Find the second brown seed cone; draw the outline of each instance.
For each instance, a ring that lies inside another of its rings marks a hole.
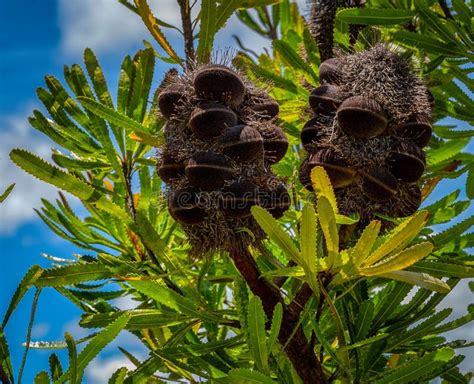
[[[228,250],[233,246],[258,245],[265,236],[249,212],[252,205],[262,205],[277,218],[290,206],[286,183],[271,172],[270,166],[283,158],[288,147],[288,141],[282,129],[275,124],[279,110],[278,105],[264,90],[257,88],[236,70],[222,65],[211,64],[202,66],[182,76],[176,76],[159,95],[159,105],[162,113],[168,120],[164,130],[166,142],[158,159],[158,173],[166,183],[171,216],[180,223],[191,243],[194,254],[203,254],[218,250]],[[243,227],[249,229],[253,235],[241,230]]]

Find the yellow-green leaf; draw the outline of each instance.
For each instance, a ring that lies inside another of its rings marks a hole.
[[[372,249],[379,233],[381,226],[380,221],[371,221],[364,230],[362,234],[358,240],[356,244],[352,249],[350,253],[350,257],[354,265],[358,267],[367,257]]]
[[[314,208],[311,204],[306,204],[302,211],[300,234],[301,260],[305,263],[307,267],[312,273],[316,273],[316,250],[317,228],[316,214]]]
[[[300,253],[298,249],[290,237],[280,226],[277,220],[276,220],[264,209],[262,207],[254,206],[251,210],[252,214],[257,222],[260,226],[265,232],[271,240],[275,242],[283,251],[289,257],[294,261],[299,264],[301,264]]]
[[[324,235],[326,241],[326,245],[328,253],[328,264],[333,265],[339,250],[339,238],[335,215],[333,209],[330,202],[325,196],[322,196],[318,199],[317,208],[320,225]]]
[[[146,0],[135,0],[135,4],[140,15],[145,25],[149,31],[158,43],[169,56],[177,62],[175,63],[179,63],[182,61],[173,49],[170,44],[167,40],[161,29]]]
[[[380,275],[380,277],[401,281],[434,291],[445,293],[449,292],[451,289],[448,284],[443,281],[425,273],[420,273],[408,271],[395,271]]]
[[[373,252],[368,258],[363,261],[363,265],[371,265],[390,255],[398,252],[407,246],[419,233],[425,224],[428,215],[428,211],[419,211],[414,215],[406,219],[387,236],[386,241]]]
[[[410,266],[430,254],[433,249],[433,245],[428,242],[422,242],[424,243],[417,244],[395,255],[384,261],[370,267],[362,268],[359,270],[362,275],[369,276],[379,275],[401,270]]]
[[[324,196],[330,203],[335,214],[339,214],[338,210],[337,203],[333,188],[328,176],[326,172],[323,167],[317,166],[311,172],[311,179],[314,190],[318,198]]]

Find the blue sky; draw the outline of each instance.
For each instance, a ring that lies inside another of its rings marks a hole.
[[[55,189],[36,180],[16,168],[8,159],[8,153],[12,147],[26,148],[48,159],[53,144],[28,125],[27,118],[34,108],[42,109],[35,95],[35,88],[43,85],[43,75],[51,74],[62,80],[63,64],[82,63],[82,52],[85,47],[91,47],[99,57],[113,94],[121,60],[127,54],[132,54],[142,46],[142,40],[151,38],[141,24],[140,20],[113,0],[17,0],[13,1],[0,1],[0,45],[2,49],[0,57],[0,191],[12,182],[17,182],[16,189],[0,209],[0,316],[5,312],[9,300],[22,276],[33,263],[46,267],[50,265],[49,261],[39,255],[43,252],[57,257],[71,258],[73,253],[81,251],[51,233],[32,210],[40,207],[40,197],[55,199]],[[33,340],[62,340],[65,330],[80,338],[86,333],[76,325],[80,312],[53,290],[47,289],[41,294],[33,332]],[[119,366],[128,365],[127,360],[119,355],[116,346],[120,344],[144,357],[146,352],[139,347],[131,334],[123,333],[88,369],[85,379],[87,383],[103,383]],[[32,297],[31,291],[19,307],[6,329],[15,369],[17,371],[21,358]],[[240,27],[237,21],[232,19],[225,32],[218,35],[217,46],[223,48],[233,44],[229,37],[234,33],[238,32],[245,44],[258,50],[266,42]],[[48,351],[31,350],[23,378],[25,383],[33,382],[34,374],[47,367]],[[150,1],[156,13],[164,20],[174,22],[178,16],[174,0]],[[452,293],[450,303],[457,306],[457,313],[463,309],[467,292],[465,288]],[[462,180],[441,186],[436,195],[459,187]],[[159,64],[156,69],[156,82],[165,68]],[[123,299],[118,305],[125,308],[133,304]],[[177,43],[176,35],[171,34],[171,41]],[[66,366],[64,352],[59,353]]]

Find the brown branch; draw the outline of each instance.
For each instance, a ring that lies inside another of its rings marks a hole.
[[[180,8],[181,17],[184,40],[186,60],[186,64],[187,68],[194,62],[195,57],[193,33],[193,30],[191,18],[191,10],[189,0],[177,0],[178,4]]]
[[[282,325],[279,336],[279,340],[282,345],[287,345],[286,351],[289,358],[303,383],[322,384],[326,383],[326,379],[323,372],[322,366],[309,342],[307,340],[302,328],[299,324],[299,316],[301,311],[292,311],[284,304],[279,290],[274,287],[262,277],[254,259],[247,249],[232,249],[229,253],[236,267],[240,272],[246,281],[253,293],[261,299],[264,310],[268,318],[272,317],[275,306],[280,302],[283,306],[283,318]]]
[[[446,18],[451,19],[453,19],[453,17],[447,4],[446,0],[438,0],[438,2]]]

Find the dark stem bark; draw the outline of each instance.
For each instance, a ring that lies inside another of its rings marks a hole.
[[[177,0],[178,4],[180,8],[181,17],[184,40],[184,44],[186,59],[186,66],[189,70],[190,64],[191,66],[195,59],[194,41],[193,36],[193,30],[191,18],[191,9],[190,5],[189,0]]]
[[[454,18],[453,17],[447,4],[446,0],[439,0],[438,2],[446,18],[450,19]]]
[[[279,340],[282,345],[286,345],[286,352],[295,369],[303,382],[304,383],[321,384],[325,384],[326,381],[321,364],[316,355],[313,348],[306,338],[302,328],[299,324],[299,316],[302,310],[292,310],[284,304],[279,290],[277,289],[263,278],[250,252],[246,249],[231,249],[230,255],[236,267],[240,272],[246,281],[253,293],[262,300],[263,308],[268,318],[272,317],[275,306],[280,302],[283,306],[283,318],[282,325],[279,336]]]

